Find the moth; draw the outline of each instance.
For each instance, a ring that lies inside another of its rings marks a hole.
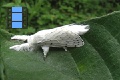
[[[39,31],[36,33],[32,35],[16,35],[10,38],[13,40],[18,40],[27,41],[27,43],[19,44],[21,45],[15,45],[8,48],[11,49],[18,51],[33,51],[40,47],[43,49],[44,59],[46,58],[48,51],[49,53],[49,48],[52,47],[61,47],[65,49],[65,51],[67,51],[67,47],[80,47],[84,45],[84,42],[80,36],[81,35],[82,35],[89,31],[90,28],[89,25],[84,25],[72,24],[68,24],[70,25],[66,25],[59,27],[56,28],[43,30]]]

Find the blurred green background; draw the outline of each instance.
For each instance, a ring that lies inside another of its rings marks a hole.
[[[118,0],[3,0],[1,1],[0,2],[0,11],[1,15],[0,20],[0,28],[4,29],[10,32],[10,33],[19,34],[32,34],[40,30],[48,28],[52,28],[60,26],[67,24],[76,23],[80,23],[81,21],[88,20],[92,18],[98,17],[109,13],[111,12],[120,10],[120,1]],[[28,29],[7,29],[6,22],[6,12],[5,8],[1,8],[4,7],[11,7],[13,6],[20,6],[27,7],[28,9]]]

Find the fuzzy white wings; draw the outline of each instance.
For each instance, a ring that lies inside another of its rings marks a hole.
[[[84,43],[80,36],[78,34],[74,33],[73,32],[68,30],[64,28],[59,29],[61,28],[57,29],[56,29],[50,33],[45,35],[45,39],[44,39],[40,42],[38,41],[37,43],[41,45],[49,45],[51,47],[79,47],[84,45]]]

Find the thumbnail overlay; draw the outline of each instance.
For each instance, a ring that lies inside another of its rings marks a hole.
[[[28,11],[26,7],[8,7],[7,10],[7,28],[27,28],[28,22]]]

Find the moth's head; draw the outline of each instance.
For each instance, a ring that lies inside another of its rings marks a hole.
[[[79,29],[80,27],[79,31],[79,35],[82,35],[89,31],[90,28],[89,25],[80,25]]]

